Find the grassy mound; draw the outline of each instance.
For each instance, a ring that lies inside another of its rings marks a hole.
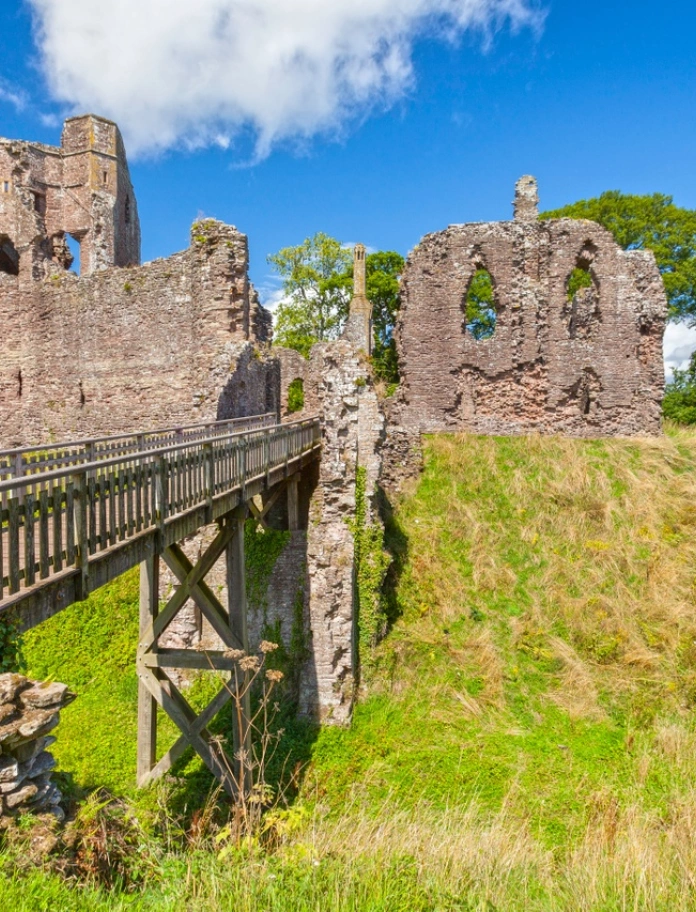
[[[350,730],[326,729],[316,739],[299,802],[271,823],[273,852],[256,845],[239,854],[207,850],[201,857],[165,852],[160,880],[142,897],[145,908],[229,908],[369,910],[666,910],[696,908],[696,610],[696,431],[670,429],[663,439],[646,441],[440,436],[426,442],[426,469],[417,487],[398,506],[388,532],[394,554],[388,600],[400,615],[379,650]],[[129,639],[126,616],[103,642],[104,655],[125,657],[103,688],[115,705],[133,705],[132,665],[120,638]],[[83,699],[67,709],[59,733],[63,768],[76,753],[70,714],[89,713],[94,732],[106,731],[111,710],[86,696],[99,682],[85,681]],[[67,679],[62,668],[49,665],[50,636],[37,633],[25,649],[31,674]],[[186,869],[186,885],[169,906],[171,873],[177,865]],[[90,897],[88,908],[117,908],[118,898]],[[73,648],[82,635],[78,625],[70,633]]]

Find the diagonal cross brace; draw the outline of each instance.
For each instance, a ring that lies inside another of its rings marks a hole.
[[[226,612],[203,580],[219,558],[235,534],[234,524],[230,523],[223,526],[194,567],[178,545],[172,545],[163,552],[162,557],[180,582],[179,586],[163,609],[143,633],[139,646],[139,652],[149,651],[189,598],[192,598],[205,614],[226,645],[241,648],[241,644],[231,640],[231,634]]]
[[[144,775],[138,781],[139,787],[145,787],[171,769],[174,764],[183,754],[187,747],[191,746],[187,734],[182,734],[178,739],[159,761]],[[219,692],[202,712],[196,718],[194,722],[190,724],[190,729],[204,737],[210,737],[206,727],[233,696],[233,689],[231,683],[225,683]]]
[[[231,797],[236,797],[237,788],[232,771],[232,762],[220,744],[213,740],[205,725],[200,725],[201,716],[205,715],[207,723],[215,713],[208,713],[208,709],[215,703],[218,710],[227,700],[220,702],[220,693],[199,717],[196,714],[170,679],[165,677],[160,680],[139,658],[137,665],[140,679],[158,703],[181,730],[185,743],[181,745],[180,754],[187,744],[191,745],[201,757],[210,771],[221,783]],[[154,768],[147,777],[147,781],[151,781],[154,772]],[[182,739],[180,738],[169,753],[176,749]]]
[[[228,557],[228,581],[230,572],[230,548],[235,546],[235,536],[242,536],[237,543],[241,549],[241,586],[244,593],[243,554],[243,519],[232,513],[194,566],[178,544],[170,545],[161,555],[180,584],[160,613],[151,612],[151,620],[143,630],[137,652],[137,670],[142,687],[176,724],[182,734],[162,758],[155,764],[153,738],[145,764],[139,766],[138,777],[139,785],[144,786],[169,769],[189,745],[200,755],[208,768],[231,796],[236,797],[239,785],[231,759],[206,728],[217,713],[235,694],[236,684],[226,683],[204,710],[198,716],[165,672],[166,668],[192,668],[231,671],[235,663],[225,655],[225,650],[202,651],[196,650],[158,649],[158,639],[189,598],[195,602],[227,648],[245,648],[244,630],[238,630],[236,624],[203,579],[226,550]],[[150,595],[156,597],[156,585],[153,577]],[[234,597],[236,605],[239,600],[238,594]],[[235,743],[239,742],[239,735],[235,735]],[[248,716],[248,706],[243,712]]]

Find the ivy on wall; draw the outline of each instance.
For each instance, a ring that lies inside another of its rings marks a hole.
[[[354,537],[358,643],[360,665],[363,669],[371,667],[375,647],[386,631],[387,617],[382,590],[390,558],[384,547],[384,531],[380,524],[369,522],[367,507],[367,473],[365,467],[358,467],[356,474],[355,516],[350,525]]]

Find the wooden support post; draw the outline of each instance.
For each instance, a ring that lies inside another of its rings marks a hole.
[[[142,674],[139,670],[138,707],[137,779],[139,787],[144,784],[156,763],[157,725],[157,702],[143,682]],[[154,548],[152,553],[140,566],[140,633],[141,639],[157,617],[159,602],[159,556]],[[152,645],[152,651],[156,651],[156,645]]]
[[[229,622],[234,638],[241,644],[244,651],[248,653],[249,645],[247,625],[244,531],[247,512],[246,506],[242,505],[230,515],[228,522],[234,525],[234,534],[227,546],[226,552]],[[251,768],[251,713],[249,688],[249,674],[238,670],[239,694],[235,698],[235,704],[233,712],[233,752],[235,768],[234,772],[239,792],[247,794],[252,787]]]
[[[78,472],[73,475],[74,488],[77,504],[73,514],[74,524],[74,538],[76,549],[75,560],[80,573],[77,589],[78,600],[85,600],[89,594],[89,560],[88,529],[87,480],[85,472]]]
[[[299,528],[299,486],[300,474],[296,473],[288,479],[287,488],[287,501],[288,529],[296,532]]]

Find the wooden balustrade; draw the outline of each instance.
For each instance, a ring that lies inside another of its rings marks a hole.
[[[239,501],[245,501],[251,484],[261,479],[268,488],[272,478],[287,477],[288,466],[303,455],[319,449],[321,432],[318,418],[278,425],[273,416],[259,416],[239,422],[225,422],[40,448],[0,452],[0,477],[7,476],[0,483],[0,611],[24,592],[69,570],[80,573],[75,590],[84,599],[90,588],[90,558],[122,547],[146,532],[161,531],[182,517],[196,512],[196,527],[215,518],[215,505],[226,498],[219,511],[229,508],[229,494],[237,492]],[[185,528],[179,521],[176,529],[179,534]]]
[[[56,444],[0,450],[0,482],[92,462],[107,460],[184,443],[193,442],[276,425],[277,419],[273,412],[261,415],[140,432],[130,434],[84,439]]]

